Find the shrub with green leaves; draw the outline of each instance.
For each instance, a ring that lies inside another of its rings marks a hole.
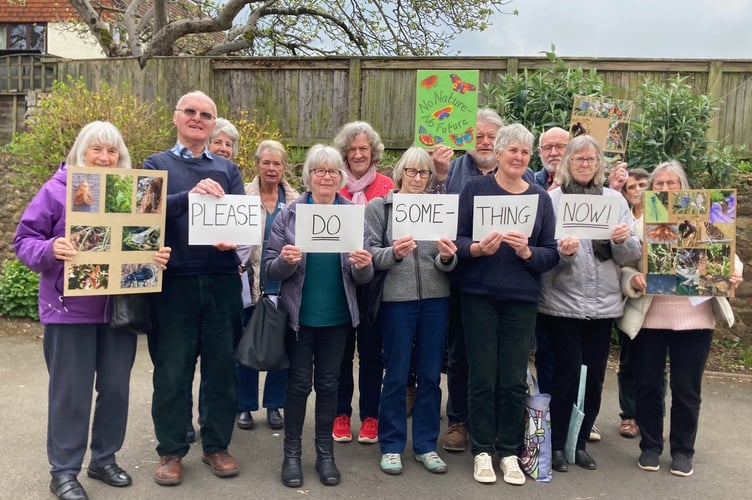
[[[575,95],[608,95],[610,88],[598,74],[595,69],[585,70],[581,68],[567,68],[563,60],[557,57],[552,46],[552,50],[545,53],[550,63],[549,67],[539,70],[500,74],[497,82],[484,85],[483,94],[489,107],[495,109],[506,123],[520,123],[530,130],[537,138],[544,130],[556,126],[569,129]],[[540,169],[540,161],[536,154],[531,162],[531,168]]]
[[[17,170],[16,180],[22,185],[40,185],[50,177],[61,161],[65,159],[77,135],[83,126],[92,121],[101,120],[112,122],[121,132],[129,151],[134,168],[138,168],[147,156],[170,147],[174,139],[171,110],[162,105],[161,101],[148,102],[133,93],[127,85],[112,87],[102,83],[100,90],[94,91],[86,87],[83,78],[75,79],[69,75],[67,81],[54,81],[52,91],[40,101],[39,105],[31,110],[27,119],[25,132],[15,134],[12,142],[4,149],[24,163]]]
[[[666,83],[649,79],[641,85],[635,102],[640,111],[636,119],[631,122],[629,140],[627,146],[627,157],[631,166],[650,169],[661,162],[674,159],[683,164],[694,188],[733,187],[740,151],[729,146],[719,148],[706,134],[711,125],[714,104],[709,96],[695,93],[687,78],[676,75]]]
[[[0,315],[9,318],[15,317],[20,318],[25,317],[38,320],[38,299],[39,275],[33,272],[17,259],[4,260],[0,274]]]

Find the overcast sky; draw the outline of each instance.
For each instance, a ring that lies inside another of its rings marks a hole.
[[[502,56],[530,56],[549,49],[553,42],[559,56],[674,58],[713,58],[752,59],[752,0],[515,0],[507,9],[519,9],[519,16],[496,14],[492,19],[494,26],[482,33],[467,33],[458,38],[452,46],[452,50],[461,50],[463,55]]]

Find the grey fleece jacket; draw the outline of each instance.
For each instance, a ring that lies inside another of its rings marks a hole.
[[[448,264],[442,264],[435,241],[417,241],[417,249],[400,261],[395,260],[393,249],[391,210],[393,194],[389,193],[386,197],[372,199],[365,208],[365,215],[373,259],[373,265],[376,270],[388,270],[384,281],[383,302],[401,302],[446,297],[450,294],[447,273],[457,266],[456,254]],[[390,220],[385,219],[385,203],[389,208]],[[386,241],[382,241],[385,226],[386,228]]]

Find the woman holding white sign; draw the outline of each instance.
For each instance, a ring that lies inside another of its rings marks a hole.
[[[279,300],[289,314],[287,345],[289,361],[285,414],[284,457],[281,474],[282,483],[289,487],[300,487],[303,482],[301,463],[302,446],[301,442],[307,399],[313,385],[316,392],[315,414],[316,466],[321,482],[326,485],[340,484],[340,473],[334,461],[332,429],[336,408],[339,371],[346,340],[360,322],[355,285],[368,282],[373,275],[368,239],[364,228],[362,248],[348,253],[303,253],[296,244],[296,212],[299,205],[346,205],[352,203],[336,192],[345,184],[344,162],[335,148],[316,144],[308,152],[303,168],[302,179],[307,191],[280,212],[274,221],[264,257],[264,267],[268,278],[282,281]]]
[[[455,244],[446,237],[435,241],[416,241],[409,235],[395,240],[392,235],[393,192],[385,197],[372,200],[365,209],[375,268],[386,271],[382,303],[379,314],[382,335],[385,371],[379,411],[378,439],[382,454],[380,466],[386,474],[398,474],[402,472],[401,455],[407,442],[406,384],[411,366],[411,354],[415,345],[415,369],[417,377],[417,393],[413,411],[413,449],[415,456],[432,473],[445,473],[446,464],[435,451],[440,429],[440,415],[441,395],[440,383],[448,318],[449,285],[446,273],[455,268],[457,262]],[[433,161],[425,150],[412,146],[403,155],[394,168],[393,176],[398,192],[402,194],[419,194],[424,192],[433,171]]]
[[[558,266],[543,276],[543,287],[538,312],[538,329],[549,341],[554,360],[554,369],[551,392],[552,468],[559,472],[569,471],[564,452],[571,410],[577,398],[581,365],[587,365],[587,372],[584,407],[585,416],[576,440],[575,463],[583,468],[592,470],[597,468],[596,461],[586,452],[586,443],[600,408],[602,388],[614,319],[622,316],[623,300],[619,279],[621,266],[639,259],[641,255],[640,241],[632,232],[634,219],[626,201],[620,192],[604,187],[606,161],[596,141],[591,136],[578,136],[570,141],[554,180],[559,187],[549,192],[555,211],[560,212],[560,201],[563,194],[572,194],[617,197],[619,201],[619,222],[611,231],[609,239],[596,240],[565,237],[558,241],[560,260]]]
[[[67,165],[109,168],[131,168],[130,157],[118,128],[108,122],[96,121],[88,124],[80,131],[65,161],[39,192],[23,214],[15,235],[14,244],[17,257],[34,271],[41,273],[39,291],[39,316],[44,328],[43,349],[49,375],[47,437],[47,452],[51,470],[50,490],[57,498],[65,500],[86,500],[87,495],[77,478],[81,469],[88,442],[93,387],[97,393],[91,432],[91,455],[86,475],[116,487],[126,487],[132,484],[131,476],[117,464],[115,454],[122,448],[127,424],[130,375],[136,352],[137,337],[130,329],[114,329],[109,326],[112,299],[107,295],[63,297],[64,261],[72,261],[79,248],[65,238]],[[162,247],[152,258],[164,270],[170,256],[170,248]]]
[[[694,446],[698,427],[701,399],[702,379],[713,335],[716,319],[724,320],[733,327],[734,315],[726,297],[703,298],[669,295],[644,296],[647,284],[645,275],[634,268],[625,268],[622,274],[622,286],[630,298],[626,305],[623,318],[619,322],[619,327],[633,339],[636,398],[635,413],[641,436],[638,467],[647,471],[658,471],[664,444],[663,437],[666,357],[670,357],[670,377],[671,401],[669,437],[671,460],[670,473],[683,477],[693,475]],[[659,191],[674,191],[691,189],[683,168],[676,160],[660,164],[654,169],[648,190]],[[742,281],[742,262],[736,257],[733,275],[729,278],[730,285],[734,290]]]
[[[541,288],[541,274],[555,266],[559,259],[554,238],[555,220],[551,202],[544,189],[523,180],[532,153],[534,136],[519,123],[500,128],[493,145],[499,167],[495,174],[475,177],[468,180],[460,194],[458,224],[459,285],[468,364],[468,420],[474,464],[474,480],[483,483],[496,482],[496,476],[492,464],[493,455],[498,454],[504,482],[520,485],[525,484],[525,476],[518,465],[517,450],[523,444],[525,400],[527,393],[526,372],[536,319],[536,310]],[[474,226],[482,223],[480,212],[475,210],[476,202],[501,198],[510,206],[518,201],[531,218],[535,211],[534,223],[528,234],[517,228],[501,232],[495,230],[479,241],[473,240]]]

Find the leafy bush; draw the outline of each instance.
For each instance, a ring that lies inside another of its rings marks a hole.
[[[627,156],[631,167],[651,168],[663,161],[674,159],[682,163],[694,188],[732,187],[734,183],[740,151],[731,147],[716,147],[715,142],[707,138],[706,134],[711,125],[713,105],[709,96],[695,93],[684,77],[677,75],[666,84],[650,79],[641,85],[635,102],[641,113],[631,122],[629,140],[627,146]]]
[[[245,182],[250,182],[258,173],[255,161],[255,153],[259,143],[266,139],[281,140],[281,133],[276,123],[267,116],[263,122],[257,122],[249,119],[247,110],[243,110],[236,114],[233,114],[227,117],[238,130],[240,138],[238,142],[238,154],[232,159],[240,168],[242,177]]]
[[[550,63],[550,67],[534,71],[525,70],[520,73],[512,73],[500,74],[498,82],[484,85],[483,94],[487,101],[487,105],[497,111],[506,123],[520,123],[530,130],[537,138],[543,131],[554,126],[558,126],[568,130],[570,124],[575,95],[607,95],[610,89],[595,69],[585,70],[581,68],[567,68],[563,61],[556,56],[553,45],[551,51],[545,53]],[[540,160],[536,155],[530,163],[535,170],[540,167]]]
[[[17,181],[24,185],[41,185],[55,170],[59,162],[65,159],[77,135],[83,126],[94,120],[110,121],[120,129],[129,150],[134,168],[140,167],[144,159],[153,153],[164,150],[172,144],[174,136],[170,110],[164,107],[159,99],[148,103],[133,93],[127,85],[112,87],[102,83],[100,91],[93,91],[87,88],[82,78],[76,79],[68,75],[67,81],[54,81],[52,92],[42,99],[38,107],[32,109],[26,123],[27,131],[15,134],[11,143],[5,149],[26,164],[18,168]]]
[[[38,300],[39,276],[30,270],[17,259],[4,261],[0,273],[0,315],[7,317],[26,317],[38,320]]]

